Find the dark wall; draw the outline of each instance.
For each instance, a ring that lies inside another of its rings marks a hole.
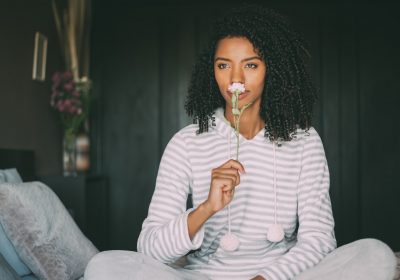
[[[399,37],[398,32],[400,25],[394,4],[386,3],[369,6],[349,3],[342,4],[331,1],[323,5],[316,1],[265,1],[266,5],[288,15],[310,43],[311,60],[310,69],[319,90],[319,100],[315,109],[315,126],[323,139],[331,174],[331,196],[336,224],[336,233],[339,245],[364,237],[374,237],[383,240],[396,250],[400,250],[400,220],[397,215],[400,211],[400,186],[395,176],[399,161],[399,125],[396,110],[399,105],[400,87],[397,80],[400,75]],[[93,73],[96,101],[92,127],[94,152],[92,161],[96,172],[108,175],[110,180],[110,249],[136,249],[136,241],[152,195],[159,161],[166,143],[176,131],[191,122],[185,115],[183,106],[192,65],[196,55],[208,36],[207,23],[212,16],[225,9],[230,2],[194,4],[182,4],[134,5],[124,0],[114,4],[94,2],[93,51]]]
[[[43,0],[36,0],[26,1],[19,0],[15,1],[0,1],[0,110],[0,148],[27,149],[35,150],[36,170],[38,174],[61,173],[61,128],[57,121],[57,117],[51,109],[49,104],[51,87],[50,79],[52,74],[60,65],[58,41],[52,16],[51,1]],[[48,37],[48,48],[46,82],[32,81],[32,75],[34,36],[36,30]]]

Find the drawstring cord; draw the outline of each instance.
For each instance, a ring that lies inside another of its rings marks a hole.
[[[228,205],[228,233],[223,236],[222,237],[220,241],[220,245],[222,249],[229,252],[237,250],[240,244],[240,242],[237,236],[233,234],[231,234],[231,223],[230,206],[230,202]],[[229,150],[228,148],[229,154],[229,159],[231,150],[230,149],[231,144],[230,137],[230,133],[229,135]]]
[[[267,235],[267,239],[271,242],[279,242],[283,240],[284,236],[284,231],[281,225],[277,225],[277,176],[276,169],[277,171],[276,156],[276,142],[273,142],[273,176],[274,198],[274,224],[270,227]],[[230,202],[227,207],[228,217],[228,234],[224,236],[221,240],[221,245],[224,250],[229,251],[233,251],[237,249],[239,245],[239,241],[235,235],[231,234],[231,215]],[[228,159],[231,159],[231,129],[228,135]],[[239,135],[237,135],[237,141],[239,141]],[[238,160],[238,152],[235,159]],[[226,120],[227,124],[229,122]]]
[[[278,224],[277,223],[277,180],[276,169],[277,171],[276,162],[276,143],[274,140],[273,145],[273,150],[274,170],[273,180],[274,190],[274,224],[270,226],[268,231],[267,238],[270,242],[279,242],[283,240],[284,236],[284,231],[282,225]]]
[[[231,223],[230,202],[228,205],[228,233],[231,234]],[[231,159],[231,130],[229,131],[228,140],[229,146],[228,151],[229,155],[228,153],[228,159]]]
[[[277,224],[277,192],[276,175],[276,151],[275,142],[273,142],[273,152],[274,170],[273,182],[274,188],[274,213],[275,215],[274,220],[274,224]]]

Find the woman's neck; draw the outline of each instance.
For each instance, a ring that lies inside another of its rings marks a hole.
[[[265,125],[265,123],[260,116],[259,111],[254,104],[253,105],[244,110],[240,118],[240,129],[239,133],[247,139],[251,139],[255,137]],[[231,126],[234,127],[234,116],[232,112],[232,108],[230,106],[226,106],[224,115],[226,119],[230,122]]]

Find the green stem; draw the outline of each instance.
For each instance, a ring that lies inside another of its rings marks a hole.
[[[239,144],[240,126],[240,118],[245,110],[250,107],[250,105],[253,103],[251,102],[243,106],[241,110],[240,111],[239,115],[233,115],[235,127],[236,141],[236,159],[238,162],[239,158]],[[237,104],[236,105],[237,107]]]

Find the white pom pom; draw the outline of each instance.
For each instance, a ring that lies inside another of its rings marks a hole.
[[[283,240],[284,236],[284,232],[282,226],[278,224],[274,224],[269,227],[269,228],[267,236],[267,239],[272,242],[279,242]]]
[[[220,241],[220,245],[223,250],[228,251],[234,251],[238,249],[239,245],[239,240],[235,235],[231,233],[228,233],[222,237]]]

